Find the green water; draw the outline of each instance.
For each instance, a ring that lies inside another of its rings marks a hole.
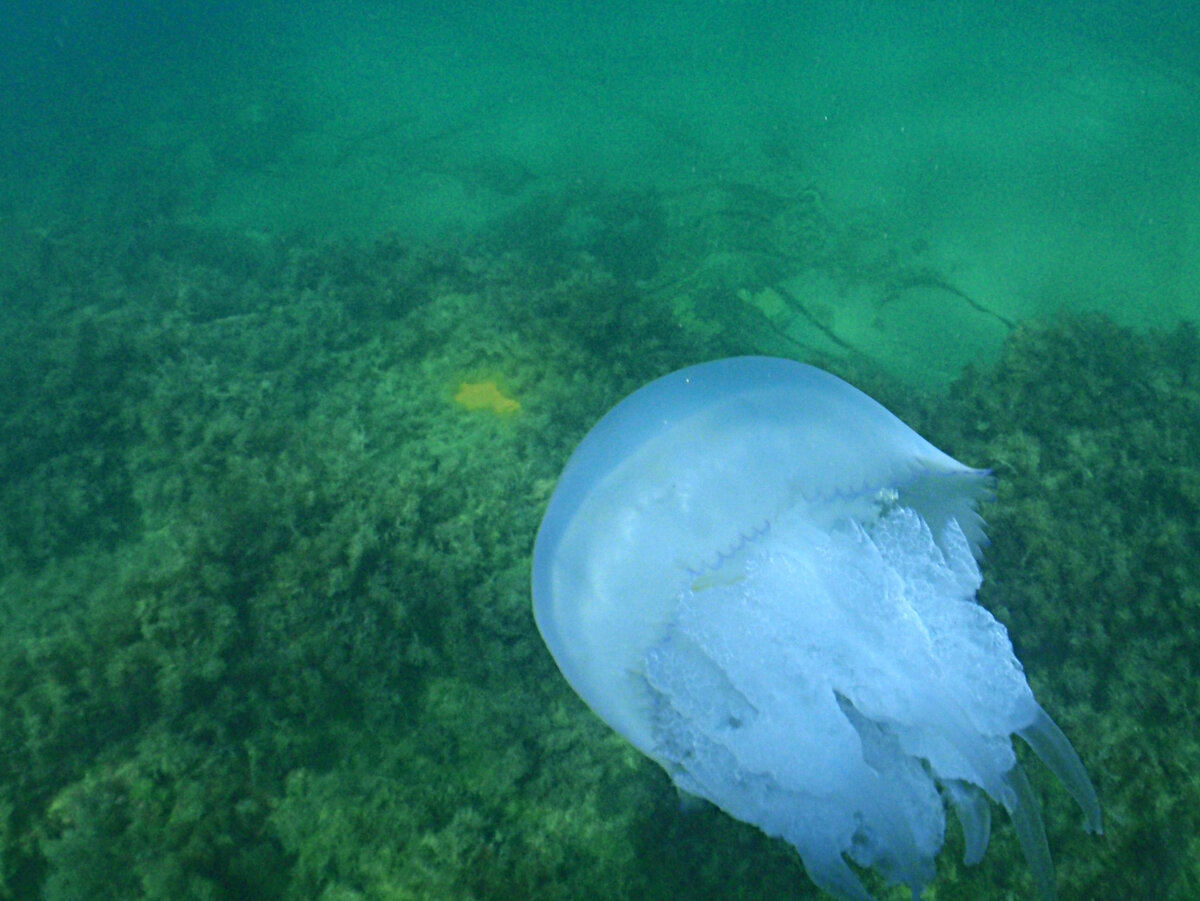
[[[667,779],[578,703],[541,644],[529,612],[529,552],[543,508],[566,456],[594,421],[630,390],[681,365],[735,353],[775,353],[824,365],[863,388],[952,455],[997,474],[981,601],[1009,627],[1035,692],[1078,747],[1105,807],[1105,836],[1085,836],[1062,789],[1037,777],[1062,899],[1194,898],[1200,890],[1196,712],[1200,707],[1200,338],[1200,76],[1196,26],[1186,8],[1138,9],[864,3],[822,7],[734,1],[586,7],[353,4],[46,8],[0,15],[0,113],[0,623],[0,899],[817,898],[793,851],[714,810],[684,813]],[[961,866],[962,836],[952,827],[929,899],[1026,898],[1033,888],[1009,823],[997,812],[992,847],[978,867]],[[499,412],[455,402],[462,385],[492,382],[520,407]]]

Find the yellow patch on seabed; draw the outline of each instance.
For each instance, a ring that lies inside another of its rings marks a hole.
[[[463,382],[454,396],[455,402],[470,410],[485,409],[490,408],[495,414],[506,414],[514,412],[520,409],[520,402],[504,394],[497,386],[495,382],[490,380],[482,382]]]

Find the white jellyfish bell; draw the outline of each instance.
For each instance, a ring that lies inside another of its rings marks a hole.
[[[566,679],[599,716],[667,770],[675,784],[796,847],[813,882],[838,899],[871,901],[847,858],[919,893],[933,878],[949,801],[964,828],[968,864],[982,859],[990,836],[990,798],[1010,812],[1042,897],[1055,896],[1053,869],[1036,801],[1013,750],[1011,735],[1020,735],[1061,780],[1083,809],[1086,829],[1101,831],[1098,798],[1072,745],[1033,697],[1004,627],[976,602],[982,524],[975,506],[989,491],[990,476],[940,452],[867,395],[820,369],[779,358],[741,357],[693,366],[656,380],[619,403],[587,434],[562,473],[539,531],[534,553],[533,607],[539,630]]]

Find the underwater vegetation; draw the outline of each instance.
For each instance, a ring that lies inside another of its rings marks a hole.
[[[715,302],[681,320],[670,304],[647,298],[629,275],[603,265],[613,231],[596,224],[593,253],[539,256],[381,240],[365,247],[201,232],[159,223],[113,238],[51,232],[5,252],[0,385],[0,899],[817,898],[791,848],[713,810],[683,812],[667,776],[594,718],[560,678],[533,625],[528,592],[532,539],[563,463],[594,421],[634,388],[685,364],[758,350],[749,331],[724,332]],[[1194,898],[1200,890],[1200,750],[1195,711],[1200,708],[1200,341],[1193,327],[1138,335],[1101,319],[1079,318],[1017,327],[995,366],[970,370],[943,395],[919,395],[858,359],[828,363],[958,460],[995,471],[997,498],[982,509],[990,528],[979,600],[1010,632],[1034,694],[1071,738],[1096,785],[1105,816],[1103,837],[1084,835],[1075,805],[1053,778],[1030,766],[1064,899]],[[1011,826],[997,818],[987,856],[964,868],[962,834],[950,827],[929,898],[1030,897],[1034,886]],[[493,384],[497,393],[473,409],[454,399],[463,386]],[[863,870],[864,886],[879,899],[906,895]]]

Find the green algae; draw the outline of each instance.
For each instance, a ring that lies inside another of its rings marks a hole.
[[[29,265],[8,276],[23,305],[0,328],[27,349],[3,355],[0,562],[0,898],[815,898],[792,851],[712,809],[684,814],[667,779],[580,705],[544,651],[528,610],[529,549],[552,483],[575,442],[612,403],[645,381],[688,362],[755,349],[751,332],[723,333],[717,316],[684,318],[587,254],[569,258],[414,246],[387,240],[365,247],[254,240],[163,227],[116,249],[75,237],[33,241]],[[983,601],[1008,624],[1038,696],[1070,735],[1098,786],[1107,821],[1103,838],[1084,836],[1061,789],[1038,778],[1063,898],[1193,897],[1200,886],[1196,719],[1200,649],[1200,343],[1192,329],[1141,335],[1086,317],[1018,328],[995,367],[970,371],[943,396],[919,396],[862,360],[846,373],[956,456],[997,471]],[[930,898],[1021,897],[1030,889],[1011,828],[999,822],[992,850],[978,868],[960,866],[961,839],[952,830]],[[458,383],[499,375],[522,408],[501,419],[453,403]]]

